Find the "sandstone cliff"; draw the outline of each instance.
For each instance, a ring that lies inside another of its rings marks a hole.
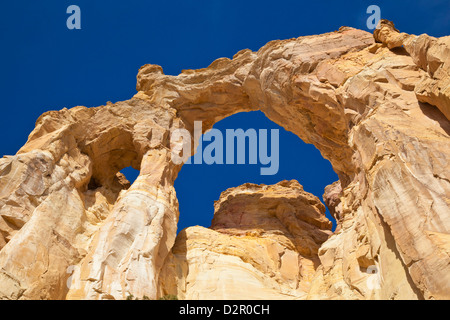
[[[173,183],[181,167],[171,162],[171,151],[181,150],[180,144],[170,145],[170,133],[179,127],[192,131],[194,120],[203,121],[203,130],[209,129],[217,121],[238,112],[260,110],[270,119],[317,147],[339,175],[339,182],[326,189],[324,199],[338,220],[338,230],[318,248],[319,263],[313,276],[311,264],[318,258],[305,255],[301,248],[287,246],[281,233],[279,241],[263,232],[261,240],[248,240],[249,248],[257,249],[256,242],[277,243],[289,259],[299,258],[298,268],[308,268],[305,280],[290,270],[273,269],[274,276],[262,275],[253,285],[260,286],[262,281],[267,292],[312,299],[450,299],[450,142],[449,37],[414,36],[401,33],[388,21],[383,21],[374,34],[346,27],[331,33],[270,42],[258,51],[242,50],[231,59],[220,58],[204,69],[185,71],[177,76],[164,75],[161,66],[143,65],[137,76],[137,94],[130,100],[93,108],[78,107],[45,113],[38,120],[25,145],[14,155],[0,159],[0,299],[123,299],[128,296],[157,298],[160,291],[160,276],[168,273],[166,262],[185,251],[187,255],[182,265],[194,263],[200,248],[211,236],[217,244],[238,239],[233,220],[219,219],[212,229],[193,228],[185,231],[175,245],[178,205]],[[138,179],[131,186],[118,171],[130,165],[141,171]],[[250,266],[259,272],[276,261],[264,253],[260,264]],[[379,281],[378,286],[368,286],[367,273],[375,267]],[[288,280],[277,289],[274,284],[288,275]],[[191,294],[202,296],[204,289],[197,287]],[[243,276],[254,269],[237,269]],[[214,257],[221,260],[224,254],[219,250]],[[178,288],[187,298],[191,292]],[[174,286],[161,276],[166,287]],[[320,241],[310,244],[313,252]],[[235,262],[224,261],[222,266]]]
[[[319,264],[318,251],[321,245],[331,234],[331,223],[325,216],[325,208],[318,198],[304,191],[301,185],[296,181],[284,181],[272,186],[248,184],[226,190],[215,204],[214,218],[209,229],[201,227],[191,227],[181,231],[159,277],[161,296],[169,294],[175,295],[182,299],[299,299],[306,298],[312,279]]]

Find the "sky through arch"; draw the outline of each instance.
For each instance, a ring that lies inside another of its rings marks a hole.
[[[209,227],[213,217],[214,207],[214,201],[219,199],[220,193],[231,187],[235,187],[248,182],[259,184],[274,184],[282,180],[290,180],[294,179],[300,182],[306,191],[314,194],[323,202],[322,198],[324,187],[338,180],[338,176],[333,170],[329,161],[323,158],[319,151],[313,145],[304,143],[300,138],[271,121],[260,111],[237,113],[216,123],[214,127],[222,132],[225,139],[227,129],[262,129],[279,129],[279,171],[274,175],[260,175],[260,169],[265,166],[261,164],[248,164],[248,153],[244,164],[197,164],[192,163],[183,165],[175,183],[180,212],[180,219],[178,225],[178,231],[190,226],[197,225]],[[203,141],[203,151],[207,146],[209,142]],[[327,208],[327,217],[332,220]],[[226,157],[226,150],[223,150],[224,160]],[[333,221],[333,230],[336,225]],[[246,146],[248,152],[248,144]]]

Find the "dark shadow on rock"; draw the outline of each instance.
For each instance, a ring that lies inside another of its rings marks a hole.
[[[440,110],[436,107],[427,103],[418,102],[421,109],[424,114],[425,115],[431,119],[438,122],[442,129],[450,136],[450,122]]]

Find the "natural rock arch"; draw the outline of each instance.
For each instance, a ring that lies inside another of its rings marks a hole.
[[[298,179],[306,190],[321,198],[327,185],[336,181],[337,177],[330,164],[312,144],[307,145],[296,135],[286,131],[281,127],[269,119],[260,111],[237,113],[214,123],[214,132],[197,137],[202,142],[202,146],[197,146],[197,151],[183,166],[178,174],[174,184],[179,204],[179,211],[178,232],[187,227],[198,225],[206,227],[210,226],[214,215],[213,204],[224,190],[246,183],[255,183],[272,184],[283,180]],[[336,228],[336,221],[329,211],[326,215]],[[234,160],[232,164],[228,149],[232,146],[236,149],[232,154]],[[245,165],[236,165],[238,159],[242,160]],[[244,141],[244,148],[236,148]],[[262,168],[270,169],[270,176]],[[267,146],[261,146],[267,140]],[[197,154],[199,150],[203,151],[201,155]],[[262,152],[266,157],[259,154],[262,148]],[[248,155],[253,151],[253,156]],[[238,135],[237,139],[234,134]]]
[[[201,120],[205,131],[222,118],[241,111],[261,110],[270,119],[317,147],[339,175],[341,192],[331,203],[339,203],[339,231],[323,244],[319,252],[321,262],[310,290],[308,298],[448,298],[450,279],[448,249],[450,223],[449,214],[449,92],[442,88],[448,87],[448,37],[437,39],[425,35],[417,37],[399,33],[391,23],[384,21],[373,35],[350,27],[328,34],[271,42],[256,52],[242,50],[231,59],[219,58],[206,69],[184,71],[176,77],[164,75],[160,66],[145,65],[138,71],[137,93],[131,100],[90,109],[82,107],[49,112],[41,116],[24,147],[13,157],[7,157],[0,162],[1,181],[0,298],[125,298],[128,294],[156,298],[158,274],[174,242],[178,212],[173,183],[181,166],[170,162],[170,133],[177,128],[193,129],[193,121]],[[372,264],[378,266],[383,279],[382,288],[375,293],[368,287],[360,271]],[[117,172],[130,164],[141,174],[128,190],[123,189],[124,184]],[[94,177],[96,190],[89,190],[88,185]],[[67,277],[72,284],[69,292],[66,286]]]

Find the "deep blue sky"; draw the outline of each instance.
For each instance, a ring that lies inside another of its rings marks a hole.
[[[380,6],[383,18],[392,20],[401,31],[417,34],[426,33],[435,36],[450,35],[450,0],[384,1],[291,1],[283,0],[273,1],[215,0],[193,1],[107,1],[89,0],[21,1],[2,2],[0,14],[0,90],[2,107],[0,155],[13,154],[25,143],[39,115],[48,110],[55,110],[81,105],[91,107],[128,99],[135,93],[136,74],[140,66],[147,63],[160,64],[166,74],[176,75],[183,69],[192,69],[205,67],[218,57],[231,57],[238,51],[245,48],[256,50],[271,40],[289,38],[332,31],[343,25],[366,29],[366,8],[372,3]],[[208,226],[212,217],[213,203],[226,188],[246,182],[273,183],[283,179],[298,179],[307,190],[321,197],[325,185],[337,179],[328,162],[322,159],[315,147],[303,145],[294,135],[281,131],[281,168],[277,176],[265,177],[259,176],[259,166],[184,166],[176,182],[176,189],[179,195],[181,216],[180,227],[197,224]],[[236,115],[217,124],[217,128],[236,128],[241,127],[268,128],[276,126],[258,113]],[[81,7],[81,30],[67,30],[66,25],[66,8],[73,3]]]

